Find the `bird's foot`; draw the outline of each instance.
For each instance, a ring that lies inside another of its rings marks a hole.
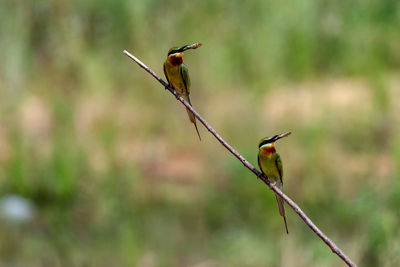
[[[178,101],[180,96],[181,95],[178,95],[180,94],[175,91],[176,92],[175,96]]]

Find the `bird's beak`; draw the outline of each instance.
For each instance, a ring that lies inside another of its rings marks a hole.
[[[179,48],[178,50],[179,52],[183,52],[190,49],[196,49],[202,45],[201,43],[197,43],[190,45],[186,45]]]
[[[275,142],[280,139],[288,136],[292,133],[291,132],[287,132],[282,134],[276,135],[273,137],[273,142]]]

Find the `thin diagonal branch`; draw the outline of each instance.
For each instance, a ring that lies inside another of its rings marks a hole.
[[[162,79],[153,71],[138,59],[127,51],[125,50],[122,52],[133,60],[142,68],[146,71],[156,79],[169,91],[187,108],[192,112],[195,116],[215,138],[241,162],[247,168],[252,172],[267,185],[270,189],[283,198],[286,203],[294,210],[320,239],[331,249],[333,253],[337,254],[347,265],[352,267],[357,266],[338,246],[319,229],[305,213],[301,210],[299,206],[279,189],[275,186],[265,177],[250,163],[230,145],[207,123],[207,121],[200,116],[187,101],[186,101],[172,88]]]

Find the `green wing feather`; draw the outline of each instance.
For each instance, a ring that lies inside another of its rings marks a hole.
[[[189,76],[188,69],[183,63],[181,66],[180,72],[181,71],[182,78],[184,83],[187,95],[189,96],[190,92],[190,87],[191,85]]]
[[[276,164],[280,177],[280,181],[283,186],[283,170],[281,158],[279,154],[277,152],[276,157]]]
[[[184,92],[183,96],[188,102],[190,106],[191,104],[190,98],[189,96],[190,92],[190,88],[191,84],[190,85],[190,80],[187,67],[183,64],[181,64],[181,66],[180,71],[185,88],[185,92]],[[201,140],[200,134],[197,127],[196,120],[196,119],[193,113],[187,108],[187,111],[190,121],[194,124],[195,128],[200,140]]]

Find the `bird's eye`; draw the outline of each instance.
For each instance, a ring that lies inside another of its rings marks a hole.
[[[168,56],[169,56],[175,53],[180,52],[176,49],[173,49],[168,52]]]
[[[259,145],[259,148],[268,143],[269,139],[267,139],[263,140]]]

